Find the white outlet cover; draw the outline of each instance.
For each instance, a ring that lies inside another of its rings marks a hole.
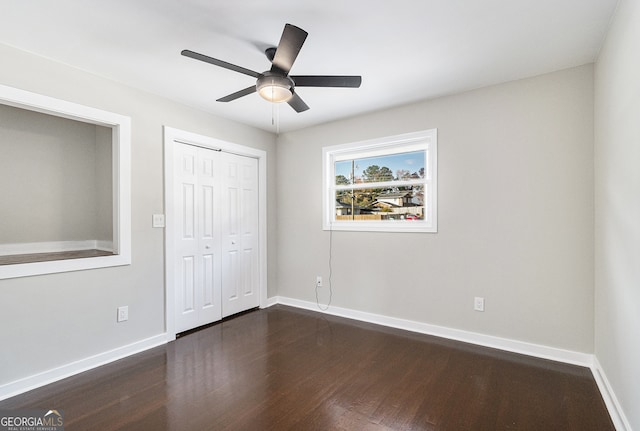
[[[484,311],[484,298],[480,297],[475,297],[474,300],[474,310],[479,311]]]

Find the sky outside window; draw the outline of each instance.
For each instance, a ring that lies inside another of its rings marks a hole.
[[[410,175],[415,173],[420,176],[424,176],[425,158],[425,151],[414,151],[416,152],[399,153],[381,156],[362,158],[353,160],[355,167],[355,176],[356,180],[365,177],[365,170],[371,166],[377,166],[380,168],[386,167],[391,171],[395,180],[400,172]],[[352,160],[343,160],[335,163],[335,173],[336,177],[343,175],[347,179],[351,178]]]

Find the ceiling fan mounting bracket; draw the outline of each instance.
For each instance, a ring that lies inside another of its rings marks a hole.
[[[272,62],[274,58],[277,48],[275,47],[270,47],[265,49],[265,54],[269,61]]]

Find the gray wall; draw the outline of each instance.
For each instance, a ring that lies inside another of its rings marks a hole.
[[[28,243],[37,242],[112,239],[112,217],[110,212],[97,217],[99,208],[111,209],[111,131],[104,127],[61,118],[0,104],[0,197],[0,212],[2,219],[0,226],[0,244]]]
[[[640,430],[640,342],[640,55],[640,1],[621,0],[595,69],[595,105],[596,215],[596,274],[595,353],[628,419],[631,429]]]
[[[321,147],[432,128],[438,128],[438,234],[333,232],[333,304],[342,307],[581,352],[593,352],[594,277],[593,272],[593,69],[590,65],[402,107],[281,135],[278,140],[278,295],[315,302],[314,286],[316,274],[328,281],[329,233],[321,230]],[[486,312],[473,312],[473,296],[486,297]],[[323,288],[323,302],[329,289]]]
[[[199,111],[0,44],[0,83],[18,88],[129,116],[132,120],[132,265],[126,266],[6,280],[0,280],[0,345],[11,348],[2,348],[0,356],[0,385],[160,334],[164,332],[164,291],[163,230],[151,228],[152,213],[163,213],[163,124],[267,151],[269,173],[275,172],[275,137],[271,134],[216,117]],[[275,196],[273,174],[268,179],[269,296],[275,295]],[[116,324],[116,307],[129,305],[129,322]]]

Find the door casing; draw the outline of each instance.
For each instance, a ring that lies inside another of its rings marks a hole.
[[[168,342],[176,338],[174,269],[171,260],[175,250],[174,238],[175,222],[172,213],[174,205],[173,187],[174,173],[174,143],[178,142],[210,149],[228,152],[244,156],[256,158],[258,162],[258,221],[259,237],[258,241],[259,263],[259,288],[260,308],[267,307],[267,213],[266,209],[267,197],[267,155],[265,151],[201,135],[186,131],[164,126],[164,163],[165,241],[164,259],[165,269],[165,331]]]

